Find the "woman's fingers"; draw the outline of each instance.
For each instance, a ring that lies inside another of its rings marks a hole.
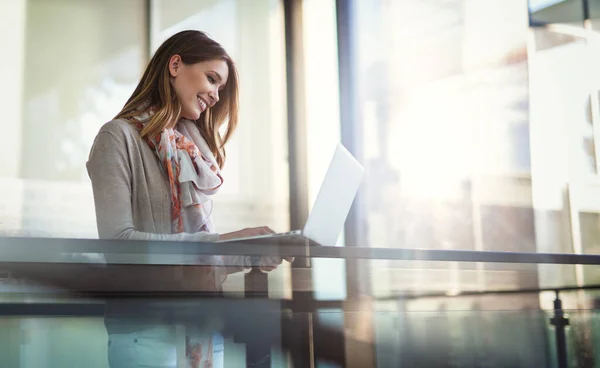
[[[260,227],[262,234],[273,234],[276,232],[267,226],[262,226],[264,227]]]

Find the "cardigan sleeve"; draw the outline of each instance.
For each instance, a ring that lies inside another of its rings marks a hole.
[[[137,231],[133,223],[132,212],[132,178],[130,161],[128,155],[125,134],[114,129],[107,128],[108,123],[99,132],[92,147],[87,164],[88,173],[91,180],[95,205],[96,218],[99,237],[106,239],[144,240],[171,241],[213,242],[218,240],[220,235],[206,232],[167,234],[159,234]]]

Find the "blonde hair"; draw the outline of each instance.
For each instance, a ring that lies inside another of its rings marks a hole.
[[[221,45],[202,32],[191,30],[177,33],[165,41],[158,49],[150,61],[139,83],[123,108],[114,119],[130,119],[149,109],[153,109],[154,114],[141,131],[141,136],[153,138],[164,130],[175,126],[181,115],[181,105],[170,82],[170,75],[168,65],[170,58],[174,55],[179,55],[183,63],[188,65],[211,60],[223,60],[228,64],[229,76],[220,96],[219,102],[211,108],[204,111],[196,122],[199,130],[216,159],[220,167],[224,166],[226,155],[224,146],[232,136],[238,124],[238,108],[239,104],[238,89],[238,77],[235,65],[230,57]],[[227,125],[224,135],[220,135],[220,128],[226,123]]]

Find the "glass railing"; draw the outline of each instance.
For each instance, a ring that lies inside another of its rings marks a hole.
[[[20,238],[5,238],[0,241],[0,355],[1,367],[69,367],[180,366],[193,356],[190,341],[209,341],[214,366],[231,367],[590,367],[600,366],[600,282],[595,283],[600,255],[546,254],[378,248],[323,247],[312,244],[262,244],[258,243],[202,244]],[[260,258],[265,257],[296,257],[292,265],[285,264],[269,274],[259,271]],[[229,275],[221,287],[214,288],[220,270],[238,267],[240,258],[253,269]],[[205,282],[206,275],[218,275],[212,284]],[[326,271],[315,272],[317,265]]]

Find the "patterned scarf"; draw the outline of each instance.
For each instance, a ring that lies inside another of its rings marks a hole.
[[[154,138],[145,137],[145,141],[156,154],[169,181],[171,204],[171,227],[172,233],[179,233],[183,232],[192,233],[203,231],[214,232],[214,227],[211,220],[212,204],[211,195],[215,194],[223,182],[219,167],[214,157],[205,141],[194,126],[194,122],[182,118],[175,129],[166,129]],[[136,126],[140,131],[147,120],[151,117],[153,113],[143,113],[136,117]]]

